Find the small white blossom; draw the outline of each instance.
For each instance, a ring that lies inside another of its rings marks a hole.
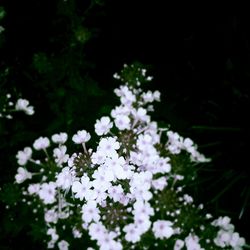
[[[155,102],[156,101],[160,101],[161,92],[160,94],[160,92],[156,90],[157,91],[154,91],[153,95],[154,97]]]
[[[94,201],[88,201],[87,204],[83,205],[82,208],[82,220],[86,223],[88,223],[92,221],[98,222],[100,218],[99,212],[100,213],[99,209],[97,207],[97,203]]]
[[[147,93],[143,93],[142,96],[143,99],[145,103],[150,103],[154,101],[154,97],[152,91],[148,91]]]
[[[130,120],[128,116],[126,115],[117,115],[115,118],[115,123],[116,127],[120,130],[130,129]]]
[[[25,169],[26,168],[20,167],[17,170],[17,174],[15,176],[16,182],[19,184],[23,182],[27,179],[31,179],[32,178],[32,174]]]
[[[36,140],[35,141],[33,145],[34,149],[38,150],[47,149],[45,148],[49,147],[50,143],[49,139],[46,137],[40,137]]]
[[[170,238],[174,233],[174,231],[172,227],[173,223],[169,221],[165,220],[157,220],[157,221],[153,223],[153,229],[152,229],[155,236],[155,238],[161,238],[159,239]]]
[[[117,107],[111,111],[111,115],[114,119],[115,118],[120,115],[124,115],[128,116],[130,114],[131,110],[132,109],[126,106],[119,106]]]
[[[49,223],[57,223],[58,219],[58,213],[53,209],[51,209],[45,212],[45,216],[44,217],[46,222]]]
[[[40,184],[30,184],[28,187],[28,192],[30,195],[34,194],[38,194],[38,193],[40,189]]]
[[[94,172],[92,176],[95,180],[93,182],[93,187],[96,189],[102,188],[102,190],[106,191],[111,185],[111,181],[114,181],[115,177],[113,171],[104,167],[103,165],[96,170]]]
[[[99,120],[96,121],[95,127],[95,131],[97,135],[102,136],[100,135],[105,135],[109,132],[113,125],[113,124],[110,120],[110,118],[105,116],[106,117],[103,117]]]
[[[73,237],[76,238],[81,238],[82,236],[82,234],[78,229],[74,228],[72,230]]]
[[[75,197],[80,199],[81,201],[84,198],[88,200],[92,194],[93,191],[90,189],[92,186],[92,181],[91,183],[89,177],[85,176],[84,175],[81,179],[81,182],[77,181],[73,182],[72,187],[72,191],[77,194],[75,194]]]
[[[15,108],[18,111],[23,111],[28,115],[33,115],[34,113],[34,108],[33,106],[29,106],[29,101],[25,99],[20,99],[22,98],[18,99],[16,103]]]
[[[68,137],[67,133],[61,132],[62,133],[52,135],[52,138],[51,138],[53,142],[59,144],[63,144],[67,141]]]
[[[190,234],[190,235],[185,238],[185,242],[187,250],[205,250],[203,247],[202,249],[199,243],[199,238],[195,235]]]
[[[49,228],[47,231],[47,235],[50,235],[52,239],[53,242],[56,242],[57,241],[59,237],[57,233],[55,228]]]
[[[243,249],[244,245],[245,247],[246,242],[244,238],[239,236],[239,233],[235,232],[234,232],[231,237],[230,241],[229,245],[230,243],[230,246],[237,250]]]
[[[114,154],[113,153],[112,158],[107,158],[105,162],[105,167],[106,165],[108,169],[112,171],[117,179],[126,179],[127,177],[127,175],[123,167],[125,164],[126,163],[124,158],[119,156],[118,154]]]
[[[164,175],[163,177],[161,177],[157,179],[152,181],[152,185],[154,188],[154,189],[162,191],[167,185],[167,179]]]
[[[17,155],[16,156],[17,160],[18,158],[18,164],[21,165],[25,165],[28,161],[29,160],[31,159],[32,153],[32,149],[29,147],[25,147],[23,151],[18,151]]]
[[[135,243],[139,241],[140,241],[141,237],[141,235],[139,229],[135,226],[136,225],[131,223],[131,224],[126,225],[123,229],[124,232],[126,233],[125,236],[126,241],[130,242]]]
[[[60,147],[54,149],[53,151],[53,155],[58,166],[62,166],[62,164],[67,162],[69,158],[69,156],[70,155],[66,154],[67,148],[65,145],[63,145],[59,146]]]
[[[88,228],[89,232],[89,234],[92,240],[96,240],[101,241],[104,237],[106,230],[105,226],[100,222],[96,223],[91,223]]]
[[[98,164],[100,165],[104,163],[106,158],[106,156],[105,152],[101,151],[103,150],[98,150],[98,151],[93,153],[91,156],[92,163],[95,165]]]
[[[184,241],[179,239],[177,239],[175,243],[174,248],[173,250],[179,250],[183,248],[184,246]]]
[[[91,137],[89,133],[85,130],[80,130],[82,131],[77,131],[77,134],[73,135],[72,139],[74,143],[75,142],[77,144],[81,144],[86,142],[90,140]]]
[[[110,234],[113,232],[108,232],[110,233],[106,233],[104,237],[104,240],[100,242],[98,242],[99,247],[100,245],[100,250],[122,250],[123,248],[120,242],[118,242],[112,239],[115,237],[111,236],[110,238]]]
[[[147,110],[141,107],[136,110],[133,110],[132,113],[135,119],[138,120],[145,122],[149,122],[150,121],[150,117],[147,114]]]
[[[141,234],[142,234],[148,231],[151,225],[151,222],[149,217],[146,217],[140,216],[139,215],[134,218],[134,222],[140,233]]]
[[[69,244],[67,241],[63,240],[59,242],[58,241],[58,246],[59,250],[68,250]]]
[[[57,175],[57,178],[56,183],[58,187],[60,187],[65,190],[68,190],[71,186],[73,182],[73,174],[69,167],[64,167],[66,168],[63,168],[61,172]]]
[[[48,182],[50,183],[45,183],[41,184],[41,187],[39,191],[39,196],[42,201],[43,199],[44,204],[51,204],[55,202],[56,200],[56,184],[53,182]]]
[[[111,137],[105,137],[107,138],[102,138],[99,143],[99,145],[97,149],[99,152],[99,150],[101,151],[107,156],[112,157],[110,156],[115,155],[117,154],[116,149],[117,151],[120,147],[119,141],[118,143],[115,138]]]
[[[110,196],[114,201],[114,202],[118,202],[121,198],[121,197],[123,194],[123,189],[120,184],[117,186],[111,186],[108,190],[108,192]]]

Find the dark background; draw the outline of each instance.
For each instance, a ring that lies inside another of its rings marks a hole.
[[[199,150],[214,160],[199,171],[199,177],[194,186],[194,196],[207,206],[208,211],[216,215],[230,215],[240,234],[249,239],[248,220],[249,222],[249,162],[248,158],[249,128],[249,117],[250,35],[249,16],[227,11],[213,11],[206,7],[178,6],[163,5],[158,2],[130,1],[81,1],[77,0],[59,1],[39,0],[27,1],[1,0],[0,5],[5,8],[6,15],[0,24],[6,28],[0,38],[1,93],[11,91],[20,92],[35,106],[36,114],[31,118],[19,115],[19,122],[7,121],[1,123],[1,185],[12,181],[16,170],[15,159],[5,155],[13,155],[24,146],[30,145],[40,135],[50,135],[60,130],[72,133],[78,129],[85,128],[92,132],[95,120],[102,115],[107,114],[117,102],[112,91],[119,84],[111,78],[113,74],[120,71],[124,63],[140,62],[147,67],[150,75],[154,76],[153,82],[148,88],[161,90],[162,102],[156,105],[156,110],[152,116],[162,124],[171,124],[171,128],[184,136],[191,137],[199,146]],[[9,245],[13,248],[25,234],[20,228],[19,236],[7,234],[2,230],[3,239],[10,241]],[[5,199],[2,207],[9,202]],[[8,75],[3,73],[8,68]]]

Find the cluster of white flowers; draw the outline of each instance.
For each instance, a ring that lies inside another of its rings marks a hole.
[[[32,115],[36,112],[34,112],[34,107],[30,105],[29,106],[29,101],[26,99],[20,98],[14,103],[15,102],[11,100],[12,97],[10,93],[9,92],[6,96],[4,105],[1,107],[0,118],[13,119],[12,113],[14,112],[21,111],[25,113],[27,115]]]
[[[213,222],[212,224],[215,226],[219,227],[219,232],[218,230],[217,236],[214,240],[215,244],[223,248],[227,247],[231,247],[234,249],[241,249],[245,244],[245,239],[239,236],[240,235],[236,232],[234,232],[234,225],[230,223],[231,219],[229,217],[225,216],[226,217],[221,217],[214,221]]]
[[[38,197],[44,205],[44,219],[47,226],[47,234],[51,238],[48,244],[48,248],[54,248],[56,243],[59,249],[69,249],[69,243],[63,239],[57,230],[58,220],[65,220],[74,217],[75,224],[70,225],[73,238],[79,238],[86,233],[98,248],[104,250],[119,250],[125,248],[140,249],[144,235],[150,235],[153,242],[163,242],[165,249],[172,243],[172,249],[177,250],[182,249],[185,245],[188,250],[201,250],[206,249],[200,242],[192,227],[188,233],[184,230],[185,224],[180,220],[187,209],[195,209],[192,197],[182,192],[182,180],[186,178],[177,174],[170,156],[179,154],[183,150],[189,154],[191,162],[201,163],[210,160],[197,151],[197,147],[190,138],[184,139],[176,133],[167,129],[166,134],[168,141],[162,142],[162,134],[165,130],[158,127],[157,123],[151,120],[149,113],[152,108],[149,104],[160,99],[160,92],[144,91],[126,84],[115,90],[115,94],[120,98],[121,104],[111,111],[111,117],[107,116],[102,117],[96,121],[95,128],[96,134],[101,137],[95,149],[87,149],[86,144],[92,138],[86,130],[81,130],[72,136],[72,142],[83,145],[83,152],[68,155],[66,144],[69,135],[65,133],[54,134],[51,139],[57,146],[50,151],[51,141],[46,137],[40,137],[33,144],[34,150],[43,150],[46,156],[45,161],[32,159],[32,149],[27,147],[17,153],[18,164],[27,167],[27,163],[33,163],[39,169],[38,173],[30,173],[23,167],[19,167],[15,182],[21,183],[35,175],[40,175],[40,181],[36,183],[30,183],[27,188],[27,196]],[[245,243],[244,239],[232,231],[231,224],[217,220],[212,223],[205,219],[203,220],[213,228],[220,227],[217,237],[208,241],[220,247],[230,246],[234,249],[241,250]],[[137,69],[143,77],[146,73],[146,69]],[[119,75],[115,74],[116,79],[122,79]],[[147,77],[147,82],[152,78]],[[136,86],[140,86],[139,81]],[[203,209],[201,205],[198,209]]]
[[[33,115],[34,113],[34,108],[33,106],[29,106],[29,101],[25,99],[19,98],[21,99],[18,99],[16,103],[15,108],[18,111],[22,111],[26,113],[28,115]]]

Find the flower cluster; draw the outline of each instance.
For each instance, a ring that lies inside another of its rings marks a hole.
[[[15,102],[11,100],[12,98],[11,94],[9,93],[5,96],[5,100],[2,109],[1,107],[0,118],[12,119],[13,118],[12,113],[15,112],[19,112],[19,111],[23,112],[27,115],[33,115],[34,113],[34,107],[30,105],[28,100],[21,98],[20,98]]]
[[[157,123],[151,120],[150,112],[154,101],[160,101],[160,91],[143,91],[140,87],[142,80],[149,81],[153,78],[146,76],[146,70],[133,66],[125,66],[120,76],[115,73],[114,77],[126,83],[113,91],[120,98],[120,104],[113,109],[110,116],[104,116],[97,120],[94,126],[95,132],[100,138],[95,149],[86,146],[91,140],[91,134],[82,129],[72,136],[72,141],[82,149],[78,152],[68,153],[66,143],[69,137],[67,133],[54,134],[51,138],[41,136],[33,143],[33,148],[27,147],[17,153],[16,157],[20,166],[15,177],[17,183],[26,185],[23,193],[32,203],[36,200],[43,213],[48,240],[47,247],[52,248],[57,247],[61,250],[70,249],[70,242],[68,234],[61,233],[66,230],[71,230],[72,239],[85,238],[90,242],[89,249],[113,250],[128,249],[150,249],[155,246],[159,249],[189,250],[214,249],[243,249],[246,241],[236,233],[228,217],[220,218],[215,220],[203,211],[203,205],[196,206],[192,197],[185,192],[184,181],[186,177],[180,169],[187,166],[176,166],[176,158],[183,157],[192,165],[209,161],[205,156],[198,152],[197,147],[191,139],[182,137],[169,129],[159,128]],[[128,70],[135,80],[131,83],[125,79]],[[33,159],[34,154],[41,156],[38,151],[44,152],[45,159]],[[38,208],[32,211],[37,213]]]

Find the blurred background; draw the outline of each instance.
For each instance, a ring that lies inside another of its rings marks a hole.
[[[249,241],[250,237],[248,229],[250,185],[249,179],[250,169],[248,157],[249,129],[250,37],[250,16],[228,11],[212,10],[198,6],[172,6],[154,1],[143,1],[79,0],[0,0],[0,106],[4,103],[4,96],[8,93],[28,99],[35,108],[35,116],[29,117],[19,113],[14,120],[0,120],[0,147],[1,225],[0,234],[2,249],[26,249],[22,239],[37,240],[36,246],[39,247],[39,232],[28,233],[28,215],[13,207],[6,213],[6,206],[14,207],[15,202],[19,197],[18,192],[12,184],[17,167],[15,156],[17,151],[31,144],[40,136],[49,136],[56,132],[65,131],[71,135],[79,129],[85,129],[91,132],[96,119],[107,114],[118,103],[112,90],[120,84],[112,78],[114,73],[120,71],[124,63],[138,63],[144,66],[154,78],[153,82],[147,87],[154,90],[158,89],[162,94],[161,103],[156,105],[152,117],[163,126],[170,124],[172,129],[184,136],[192,138],[199,146],[201,152],[212,158],[212,162],[199,169],[197,180],[190,186],[197,201],[205,204],[207,210],[216,216],[227,215],[231,217],[237,231]]]

